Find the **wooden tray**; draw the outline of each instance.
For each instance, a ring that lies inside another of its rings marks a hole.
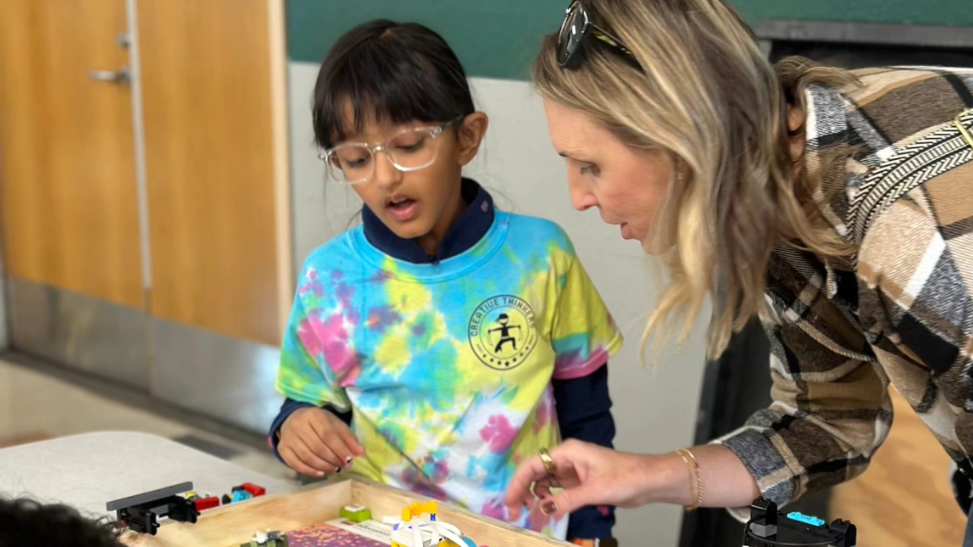
[[[249,541],[255,532],[270,530],[286,532],[338,518],[341,507],[348,505],[360,505],[368,507],[376,520],[401,514],[402,509],[414,502],[424,500],[413,494],[359,478],[351,478],[322,485],[312,485],[296,491],[265,496],[204,511],[195,525],[168,521],[160,527],[156,536],[142,535],[131,532],[121,536],[122,543],[132,547],[237,547]],[[456,507],[441,503],[438,515],[439,519],[456,526],[479,546],[494,547],[562,547],[570,544]]]

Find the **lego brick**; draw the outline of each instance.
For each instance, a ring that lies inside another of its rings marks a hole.
[[[237,490],[233,492],[232,498],[232,502],[234,503],[248,499],[254,497],[250,493],[246,491],[241,489],[242,490]]]
[[[201,511],[215,507],[218,507],[220,504],[220,499],[214,496],[213,497],[199,498],[198,497],[193,500],[196,504],[197,510]]]
[[[242,483],[242,488],[251,494],[255,497],[265,495],[266,491],[263,487],[250,483]]]
[[[367,507],[346,505],[340,509],[340,517],[356,522],[363,522],[371,519],[372,517],[371,511]]]
[[[193,482],[183,483],[133,496],[112,501],[107,503],[106,508],[107,511],[114,511],[125,508],[152,502],[164,498],[184,492],[193,490]]]

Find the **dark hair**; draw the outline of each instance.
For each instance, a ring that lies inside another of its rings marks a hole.
[[[77,510],[66,505],[46,505],[24,498],[11,500],[0,497],[0,547],[40,547],[44,546],[73,547],[124,547],[118,540],[112,523],[84,518]]]
[[[361,131],[365,118],[372,115],[378,123],[400,124],[415,121],[434,123],[445,122],[473,113],[475,109],[464,69],[453,51],[439,34],[424,26],[414,23],[398,23],[387,20],[374,20],[354,28],[339,38],[326,57],[318,76],[314,92],[313,121],[316,143],[323,148],[329,148],[352,132]],[[352,127],[347,127],[346,107],[350,104],[353,111]]]

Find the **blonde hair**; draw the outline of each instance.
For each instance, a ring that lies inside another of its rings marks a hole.
[[[785,244],[826,256],[846,255],[850,250],[824,221],[814,200],[827,162],[810,171],[791,158],[787,121],[790,102],[805,111],[804,90],[813,83],[843,87],[856,79],[845,71],[815,66],[803,59],[788,59],[773,67],[762,54],[751,31],[735,11],[720,0],[584,0],[597,22],[625,43],[643,70],[630,66],[607,47],[591,43],[578,70],[564,70],[557,63],[557,36],[547,36],[533,67],[533,81],[542,95],[564,106],[582,110],[633,148],[655,147],[669,152],[674,175],[654,225],[655,247],[670,248],[663,257],[670,279],[649,319],[642,343],[643,353],[650,336],[658,333],[663,343],[678,331],[678,342],[685,342],[709,294],[714,303],[708,338],[708,355],[713,358],[724,350],[733,332],[741,329],[752,316],[763,312],[766,269],[775,244]],[[834,149],[832,160],[847,157],[848,149]]]

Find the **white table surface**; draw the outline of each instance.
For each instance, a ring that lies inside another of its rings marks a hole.
[[[9,497],[28,496],[44,503],[66,503],[93,517],[112,515],[105,510],[106,502],[190,481],[196,492],[220,496],[231,491],[232,487],[248,482],[262,486],[271,494],[295,489],[299,485],[257,473],[163,437],[137,432],[97,432],[59,438],[40,442],[0,449],[0,494]]]

